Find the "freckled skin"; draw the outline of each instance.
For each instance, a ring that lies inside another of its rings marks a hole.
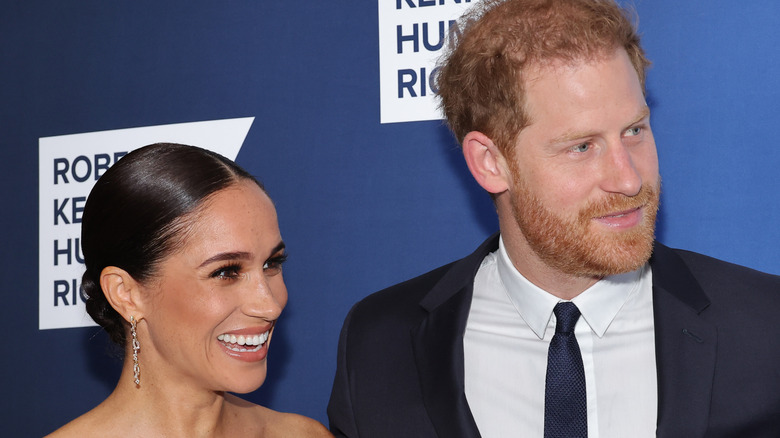
[[[244,181],[215,193],[195,212],[194,225],[186,234],[185,246],[161,262],[157,277],[139,286],[140,294],[137,310],[140,349],[141,385],[137,387],[133,381],[132,359],[126,359],[118,385],[109,397],[95,408],[59,429],[49,436],[78,438],[128,435],[184,437],[198,436],[219,437],[332,437],[325,427],[315,420],[300,415],[278,412],[248,402],[226,392],[247,393],[260,387],[266,376],[266,358],[264,350],[257,358],[239,360],[216,339],[221,333],[246,332],[259,333],[272,329],[288,299],[278,259],[284,252],[274,207],[270,199],[252,182]]]
[[[571,298],[604,276],[635,269],[648,259],[651,251],[660,186],[656,148],[649,122],[649,113],[638,77],[624,50],[620,49],[609,56],[572,64],[556,64],[532,70],[527,77],[527,106],[532,123],[520,133],[511,157],[505,157],[510,177],[507,190],[496,197],[502,233],[510,256],[519,271],[537,285],[547,290],[557,290]],[[637,210],[624,217],[605,217],[630,210]]]
[[[263,269],[278,244],[282,241],[274,208],[269,198],[253,182],[243,182],[214,194],[196,214],[195,225],[187,234],[185,246],[162,263],[158,281],[152,283],[148,289],[151,304],[143,326],[150,339],[145,346],[145,352],[157,374],[192,385],[200,385],[212,390],[242,393],[253,391],[263,383],[266,372],[266,359],[246,363],[228,355],[217,339],[220,334],[253,327],[257,333],[268,330],[279,316],[288,298],[281,271]],[[247,255],[239,260],[217,260],[203,265],[205,260],[222,253],[241,253]],[[213,278],[216,270],[237,262],[241,269]]]

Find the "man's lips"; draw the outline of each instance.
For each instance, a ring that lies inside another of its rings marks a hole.
[[[625,210],[594,218],[598,222],[612,228],[630,228],[640,223],[643,216],[643,206]]]

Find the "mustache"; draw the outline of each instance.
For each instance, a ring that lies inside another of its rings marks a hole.
[[[643,184],[638,193],[632,197],[617,193],[612,193],[601,199],[593,201],[580,210],[579,217],[580,221],[587,221],[591,219],[605,216],[639,208],[645,206],[653,208],[657,211],[660,197],[660,183],[656,185]]]

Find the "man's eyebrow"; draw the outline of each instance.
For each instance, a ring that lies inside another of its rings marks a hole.
[[[649,107],[646,105],[642,107],[642,108],[635,118],[628,126],[634,125],[644,119],[650,115],[650,111]]]
[[[593,136],[592,132],[586,131],[574,131],[572,132],[567,132],[560,136],[553,139],[549,142],[551,145],[556,144],[565,143],[576,139],[588,137]]]
[[[567,132],[562,135],[551,140],[549,144],[556,144],[563,143],[577,139],[582,138],[588,137],[593,135],[593,133],[589,131],[575,131],[573,132]],[[645,104],[636,116],[626,127],[628,127],[637,123],[650,115],[649,107]]]

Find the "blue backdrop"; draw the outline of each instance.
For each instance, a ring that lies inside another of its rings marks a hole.
[[[38,138],[47,136],[173,123],[256,116],[237,161],[263,180],[277,205],[282,232],[291,256],[284,270],[291,299],[275,334],[267,383],[247,398],[275,409],[303,413],[326,423],[325,410],[335,366],[335,352],[339,328],[351,304],[367,294],[465,255],[498,227],[491,202],[470,179],[456,144],[440,121],[380,125],[377,1],[319,0],[257,1],[105,1],[5,0],[0,11],[0,181],[2,185],[2,302],[0,308],[2,339],[0,419],[6,436],[41,436],[98,404],[114,387],[120,363],[106,354],[108,340],[96,327],[38,331]],[[777,31],[780,3],[773,0],[738,2],[727,0],[636,0],[644,46],[653,62],[648,87],[664,185],[658,238],[667,245],[691,249],[776,274],[780,273],[780,202],[780,149],[776,130],[780,124],[779,56]]]

